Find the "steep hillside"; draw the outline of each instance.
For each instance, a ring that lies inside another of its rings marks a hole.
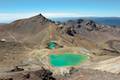
[[[79,19],[77,20],[70,20],[64,24],[65,27],[63,29],[63,33],[68,34],[70,36],[75,37],[77,36],[82,38],[85,39],[89,40],[90,43],[90,41],[95,44],[96,44],[97,48],[101,49],[99,50],[103,50],[103,49],[105,50],[104,48],[107,42],[111,43],[109,42],[113,41],[111,42],[116,41],[115,45],[116,44],[120,44],[118,43],[120,39],[120,34],[119,36],[120,32],[120,28],[104,25],[100,25],[95,23],[94,21],[88,20]],[[113,50],[115,50],[119,53],[117,50],[120,50],[117,48]],[[73,40],[77,40],[79,39],[75,39]],[[109,45],[108,45],[109,47],[111,46]]]
[[[85,38],[78,35],[79,36],[73,37],[72,37],[68,34],[63,34],[64,31],[62,27],[66,27],[63,25],[61,26],[56,24],[52,21],[44,17],[44,16],[40,14],[38,15],[27,19],[23,19],[15,21],[7,25],[2,33],[0,38],[2,39],[6,39],[6,40],[11,42],[12,41],[19,42],[24,43],[22,42],[27,43],[34,44],[35,46],[42,47],[46,47],[48,42],[51,40],[58,41],[56,42],[60,44],[61,45],[66,46],[77,47],[75,46],[79,47],[82,46],[80,47],[85,47],[89,49],[90,48],[96,48],[95,44],[93,42],[86,38],[85,40]],[[52,36],[52,39],[50,39],[50,36]],[[67,30],[69,30],[68,28]]]

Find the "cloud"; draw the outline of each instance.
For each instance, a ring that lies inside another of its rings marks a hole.
[[[11,22],[18,19],[27,18],[38,14],[36,13],[0,13],[0,23]]]
[[[37,12],[33,13],[0,13],[0,23],[11,22],[18,19],[28,18],[39,14],[40,13]],[[85,17],[91,16],[93,15],[84,14],[76,13],[71,13],[57,12],[50,12],[52,13],[48,12],[50,13],[43,13],[45,12],[42,13],[45,17],[49,18],[62,17],[83,17],[87,16]]]
[[[49,18],[54,17],[80,17],[80,14],[76,13],[43,13],[43,15]]]

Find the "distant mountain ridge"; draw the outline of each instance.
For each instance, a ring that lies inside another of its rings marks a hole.
[[[68,17],[64,18],[65,17],[61,18],[53,18],[52,20],[64,22],[70,20],[75,20],[81,18],[81,19],[92,20],[99,24],[109,25],[114,26],[120,26],[120,17]]]

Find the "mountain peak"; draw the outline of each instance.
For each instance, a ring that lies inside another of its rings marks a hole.
[[[21,19],[21,20],[18,20],[11,23],[10,23],[10,27],[9,27],[10,30],[13,31],[13,30],[17,32],[19,30],[19,32],[20,32],[22,33],[25,32],[25,33],[28,32],[28,33],[34,32],[34,33],[39,32],[39,30],[41,30],[47,27],[49,27],[47,25],[52,22],[41,14],[38,14],[38,15],[29,18],[26,18],[26,19]],[[19,29],[20,29],[20,30]]]
[[[41,13],[37,15],[30,18],[41,19],[46,19],[48,18],[44,17]]]
[[[41,17],[45,18],[41,13],[37,15],[35,16],[37,17]]]

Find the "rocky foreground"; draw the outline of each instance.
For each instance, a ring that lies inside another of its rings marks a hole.
[[[2,75],[0,75],[0,80],[118,80],[120,79],[120,75],[119,74],[115,75],[117,74],[114,74],[106,72],[99,71],[95,70],[85,69],[79,69],[73,72],[70,73],[72,74],[67,74],[63,76],[54,76],[51,74],[53,73],[48,70],[44,70],[30,71],[26,72],[26,71],[10,72],[6,73],[2,73]]]

